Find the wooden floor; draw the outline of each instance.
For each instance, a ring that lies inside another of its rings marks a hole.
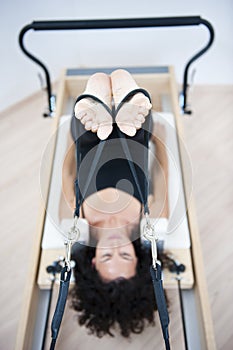
[[[192,163],[194,179],[193,184],[193,195],[196,203],[197,215],[201,238],[208,286],[217,344],[217,349],[228,350],[232,348],[233,340],[232,322],[233,316],[233,304],[232,300],[233,290],[233,193],[233,86],[204,86],[195,88],[192,94],[192,105],[194,112],[192,117],[182,116],[186,133],[186,138],[185,142],[190,153]],[[40,159],[49,137],[52,120],[41,118],[46,101],[45,97],[40,94],[15,106],[0,115],[0,145],[1,175],[0,179],[1,260],[2,264],[0,291],[0,349],[12,350],[14,347],[18,323],[20,318],[21,305],[27,273],[30,262],[30,252],[35,232],[40,195],[39,177]],[[142,338],[141,347],[136,349],[153,349],[154,339],[146,338],[146,333]],[[119,339],[112,344],[112,349],[121,349]],[[90,343],[81,349],[89,349],[94,344],[90,337]],[[62,335],[66,335],[70,331],[63,328]],[[68,343],[62,347],[69,349]],[[133,348],[131,343],[126,349]]]

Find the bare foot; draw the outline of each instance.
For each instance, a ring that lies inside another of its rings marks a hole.
[[[112,118],[109,112],[105,109],[103,105],[95,101],[90,98],[85,98],[77,103],[75,106],[75,115],[81,122],[84,126],[86,130],[89,130],[93,132],[97,132],[97,136],[102,140],[106,139],[111,133],[113,128],[112,125]]]
[[[97,132],[97,136],[102,140],[106,139],[111,133],[113,128],[112,125],[112,117],[109,111],[100,103],[91,98],[84,98],[76,103],[75,108],[75,115],[77,119],[79,119],[84,126],[86,130],[89,130],[93,132]],[[111,83],[110,79],[106,74],[102,73],[97,73],[89,78],[84,94],[90,94],[95,96],[101,100],[104,104],[111,108],[111,102],[112,98],[111,89]]]
[[[117,114],[116,118],[116,122],[118,126],[121,131],[129,136],[134,136],[137,130],[141,128],[142,124],[145,122],[145,118],[148,114],[152,106],[148,98],[142,93],[138,93],[132,97],[130,101],[125,103],[120,109]]]
[[[139,92],[121,107],[117,114],[116,118],[116,122],[120,130],[129,136],[134,136],[139,128],[140,129],[145,120],[145,118],[148,114],[152,106],[147,96]],[[130,73],[125,70],[120,69],[115,71],[111,74],[112,88],[114,101],[117,108],[125,96],[131,91],[138,88],[138,86],[135,81],[130,74]]]

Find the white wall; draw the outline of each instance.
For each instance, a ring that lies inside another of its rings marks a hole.
[[[23,54],[18,45],[18,33],[23,26],[35,20],[120,18],[192,15],[200,15],[210,21],[215,28],[216,38],[213,46],[208,53],[195,63],[196,70],[195,83],[220,84],[233,84],[233,42],[232,38],[233,30],[233,0],[197,0],[193,1],[185,0],[119,0],[115,1],[107,0],[11,0],[5,1],[0,2],[0,32],[1,54],[0,77],[0,111],[38,90],[40,86],[37,74],[41,70]],[[173,64],[176,70],[177,80],[181,83],[184,64],[188,58],[208,40],[207,30],[202,26],[198,27],[180,28],[113,30],[70,32],[31,32],[26,35],[26,44],[29,49],[38,54],[50,69],[52,80],[58,79],[62,67],[140,65],[162,65]]]

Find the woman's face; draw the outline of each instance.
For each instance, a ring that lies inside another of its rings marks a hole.
[[[128,279],[134,276],[136,272],[137,259],[133,245],[130,240],[125,234],[120,232],[116,233],[112,232],[101,237],[97,244],[95,256],[92,261],[101,278],[106,281],[114,280],[120,278],[124,278]]]

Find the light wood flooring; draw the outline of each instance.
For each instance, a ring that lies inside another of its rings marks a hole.
[[[233,316],[233,237],[233,97],[233,86],[196,86],[192,94],[193,116],[182,116],[185,129],[186,144],[191,156],[194,179],[193,184],[193,195],[196,203],[197,217],[201,236],[206,275],[216,337],[217,349],[222,350],[232,350],[233,338],[232,324]],[[0,249],[1,256],[0,310],[0,349],[12,350],[14,347],[27,273],[30,262],[30,253],[36,226],[40,196],[39,177],[40,160],[50,133],[52,121],[41,117],[46,101],[45,95],[38,94],[0,114],[0,153],[1,165],[0,188],[0,207],[1,237]],[[154,339],[146,338],[146,333],[139,349],[153,349]],[[112,344],[112,349],[122,348],[119,339]],[[90,349],[93,345],[92,340],[82,349]],[[62,332],[64,336],[68,334],[69,330],[64,328]],[[126,348],[134,348],[133,343]],[[62,348],[70,348],[67,344]]]

